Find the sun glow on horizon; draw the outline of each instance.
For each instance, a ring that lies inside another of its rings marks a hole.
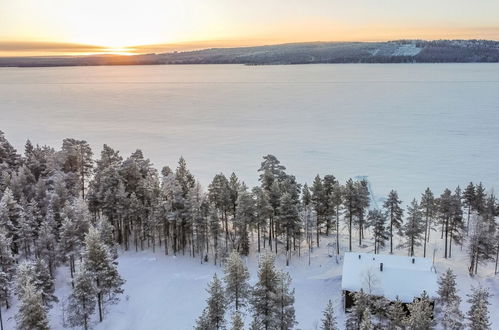
[[[480,5],[464,0],[424,0],[410,4],[396,0],[346,2],[342,0],[311,0],[306,3],[300,0],[277,0],[273,1],[257,0],[242,3],[231,0],[105,0],[91,0],[83,1],[61,0],[40,1],[36,0],[0,0],[0,56],[7,54],[36,53],[49,54],[131,54],[230,46],[248,46],[292,42],[319,41],[382,41],[398,39],[452,39],[456,38],[499,39],[499,22],[496,17],[499,10],[499,0],[481,0]],[[58,47],[61,43],[67,46]]]

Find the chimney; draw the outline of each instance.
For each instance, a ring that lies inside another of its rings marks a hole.
[[[416,263],[415,262],[415,258],[412,258],[412,264]]]
[[[382,273],[383,269],[383,263],[380,263],[380,270]]]

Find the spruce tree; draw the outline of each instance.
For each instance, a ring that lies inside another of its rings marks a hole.
[[[235,312],[233,315],[231,322],[231,330],[244,330],[244,323],[242,319],[241,315],[239,312]]]
[[[408,305],[409,311],[409,316],[405,320],[405,325],[408,329],[421,330],[434,329],[433,309],[430,303],[428,295],[424,291],[421,296],[412,303]]]
[[[386,216],[381,211],[377,210],[371,210],[368,214],[367,221],[368,227],[371,227],[373,231],[374,245],[374,252],[375,254],[379,253],[380,249],[384,247],[385,243],[388,238],[388,234],[386,228]]]
[[[15,260],[12,255],[11,246],[11,240],[7,238],[4,232],[0,230],[0,328],[3,328],[2,309],[4,304],[9,309],[9,303],[11,295],[11,284],[12,280],[15,270]]]
[[[324,311],[323,312],[323,317],[321,321],[321,330],[338,330],[336,319],[336,318],[331,300],[329,300],[327,305]]]
[[[354,293],[353,297],[354,301],[354,304],[350,311],[351,312],[347,315],[345,327],[349,330],[358,330],[360,327],[365,316],[367,311],[370,316],[370,312],[371,313],[370,309],[372,298],[369,294],[365,293],[362,289],[358,292]]]
[[[388,316],[389,320],[388,327],[390,330],[394,330],[403,329],[404,327],[404,322],[406,317],[406,313],[404,309],[403,304],[400,300],[398,296],[397,296],[395,301],[389,306],[388,311]]]
[[[238,252],[234,251],[229,254],[224,266],[224,275],[223,280],[225,284],[226,295],[228,304],[235,307],[236,311],[245,306],[248,299],[249,299],[251,292],[251,288],[248,282],[249,278],[249,272]]]
[[[460,309],[458,300],[450,302],[444,306],[442,313],[443,314],[442,321],[443,328],[447,330],[461,330],[465,328],[464,321],[464,316]]]
[[[439,302],[444,305],[460,299],[459,295],[457,295],[457,291],[456,276],[450,267],[446,272],[442,274],[438,281],[439,288],[437,292],[439,296]]]
[[[435,199],[433,193],[430,188],[426,188],[425,192],[422,194],[421,199],[420,207],[423,214],[425,225],[425,232],[423,244],[423,257],[426,257],[427,244],[429,240],[431,231],[433,229],[432,226],[433,219],[436,207]]]
[[[253,290],[253,295],[251,300],[254,323],[260,325],[264,330],[278,329],[277,316],[279,307],[276,302],[276,299],[278,295],[277,290],[279,286],[279,275],[274,266],[274,256],[266,254],[262,256],[259,263],[258,280]]]
[[[215,329],[217,330],[225,328],[225,317],[224,319],[226,304],[226,300],[224,294],[224,290],[222,286],[222,283],[215,273],[212,281],[209,285],[207,291],[209,295],[207,302],[207,306],[204,313],[205,315],[205,319],[210,329]]]
[[[489,312],[488,307],[490,304],[489,299],[491,294],[484,288],[475,288],[473,287],[471,292],[468,296],[467,302],[471,305],[469,311],[467,312],[468,326],[470,330],[486,330],[491,329],[491,325],[489,319]]]
[[[288,273],[279,272],[278,276],[279,280],[278,285],[276,298],[278,323],[277,328],[281,330],[288,330],[293,329],[296,323],[295,319],[294,298],[294,289],[290,290],[291,278]]]
[[[69,297],[67,309],[68,313],[68,322],[71,327],[82,327],[86,330],[88,329],[91,316],[95,311],[97,300],[97,290],[93,274],[83,267],[81,271],[75,275],[75,283],[73,291]]]
[[[119,294],[123,293],[122,285],[125,283],[119,274],[116,266],[113,262],[111,255],[108,248],[102,239],[101,234],[96,227],[91,227],[85,238],[85,250],[83,254],[83,268],[93,277],[97,291],[97,299],[99,311],[99,320],[102,321],[104,304],[108,302],[111,303],[117,303]]]
[[[48,267],[43,259],[36,259],[36,261],[25,261],[20,264],[17,269],[16,280],[16,286],[15,291],[20,300],[24,293],[23,291],[29,282],[34,285],[36,290],[41,294],[42,300],[45,306],[50,307],[53,302],[57,302],[58,298],[54,294],[55,289],[54,280],[50,274]]]
[[[37,290],[34,284],[29,280],[24,286],[22,290],[22,294],[20,295],[19,306],[16,318],[17,329],[22,330],[48,330],[50,329],[47,316],[47,311],[43,303],[41,292]]]
[[[397,192],[395,190],[391,190],[386,201],[384,202],[383,206],[386,212],[389,222],[390,251],[391,254],[393,254],[393,243],[394,229],[398,229],[401,227],[402,223],[403,210],[400,206],[402,202],[399,200]]]
[[[422,220],[422,214],[415,198],[408,208],[406,223],[400,228],[403,234],[405,239],[403,246],[408,248],[410,256],[414,256],[415,252],[415,247],[421,245],[421,241],[424,237],[423,235],[425,230],[423,221]]]
[[[365,309],[364,312],[362,319],[362,321],[360,325],[359,330],[371,330],[373,329],[373,325],[371,319],[371,315],[369,309]]]

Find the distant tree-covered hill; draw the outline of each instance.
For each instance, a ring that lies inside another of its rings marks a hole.
[[[54,57],[8,57],[0,58],[0,66],[74,66],[97,65],[142,65],[165,64],[237,64],[260,65],[285,64],[334,63],[461,63],[484,62],[499,62],[499,42],[484,40],[441,40],[435,41],[413,40],[400,40],[385,42],[319,42],[297,43],[250,47],[226,48],[216,48],[193,51],[129,56],[105,55]]]

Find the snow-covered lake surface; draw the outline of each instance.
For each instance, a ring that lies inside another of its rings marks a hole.
[[[438,195],[443,188],[481,181],[489,188],[497,187],[499,180],[499,64],[363,64],[348,65],[241,66],[237,65],[155,66],[40,68],[0,68],[0,127],[15,146],[22,150],[26,137],[37,143],[60,147],[63,137],[83,138],[91,143],[97,155],[104,142],[118,149],[125,156],[140,147],[158,168],[168,164],[173,167],[181,154],[186,158],[191,169],[204,185],[208,185],[215,173],[235,171],[249,186],[257,183],[257,170],[263,154],[274,153],[301,182],[311,182],[316,174],[334,174],[342,181],[354,176],[367,176],[377,197],[384,196],[395,187],[404,201],[417,197],[429,185]]]

